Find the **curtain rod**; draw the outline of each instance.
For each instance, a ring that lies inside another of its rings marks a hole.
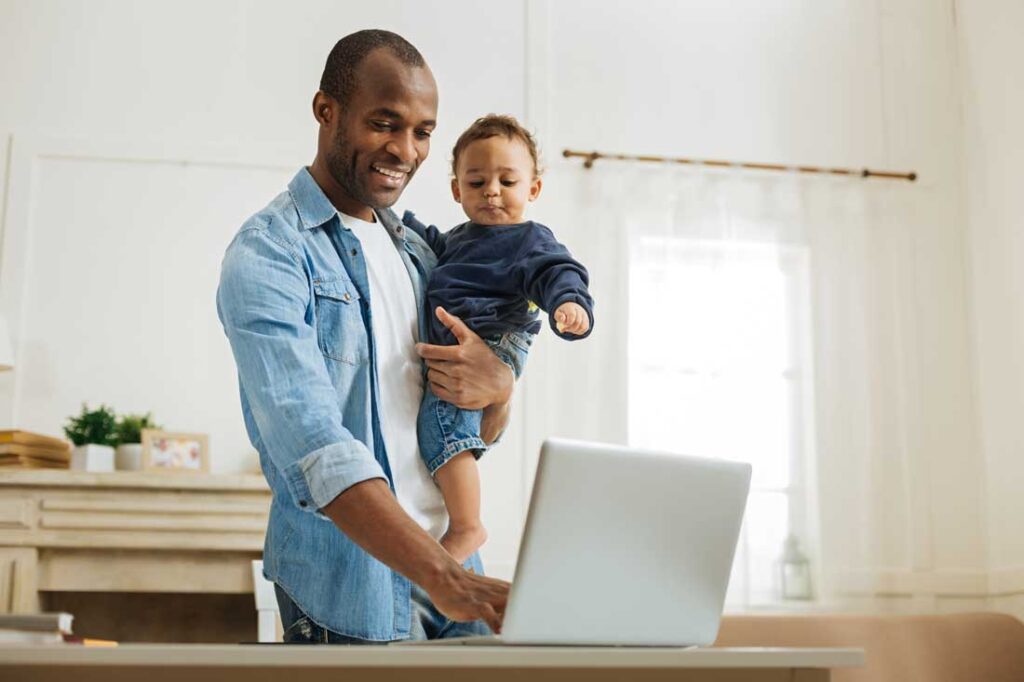
[[[781,164],[775,164],[699,159],[678,158],[654,156],[617,154],[597,152],[584,152],[565,149],[561,154],[566,158],[584,158],[583,166],[588,169],[593,167],[595,160],[612,160],[688,164],[720,167],[789,172],[795,171],[802,173],[853,176],[864,178],[875,177],[885,179],[907,180],[913,182],[918,178],[916,172],[908,172],[878,171],[865,168],[861,169],[832,168],[808,166],[789,166]]]

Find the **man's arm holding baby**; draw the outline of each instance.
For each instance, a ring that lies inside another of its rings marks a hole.
[[[507,425],[511,414],[510,408],[515,380],[513,371],[495,355],[489,346],[457,317],[438,307],[435,312],[438,318],[452,333],[458,341],[457,345],[447,346],[417,344],[416,350],[427,364],[430,389],[440,398],[462,409],[482,409],[481,438],[489,444],[494,442]]]
[[[416,348],[428,367],[428,378],[434,393],[444,400],[463,409],[482,409],[481,437],[487,445],[493,443],[507,426],[511,413],[511,400],[515,379],[512,370],[497,358],[487,345],[458,318],[439,308],[436,315],[452,332],[459,343],[455,346],[435,346],[420,343]],[[402,215],[402,223],[421,237],[439,258],[444,254],[447,234],[419,221],[410,210]]]
[[[402,510],[384,479],[376,478],[353,485],[321,509],[346,535],[376,558],[424,588],[438,609],[453,620],[466,621],[481,618],[496,632],[500,632],[509,587],[507,582],[467,572],[432,538]],[[458,346],[432,346],[418,343],[417,350],[427,363],[431,387],[442,398],[461,407],[469,405],[484,409],[482,434],[486,442],[492,442],[507,425],[514,378],[510,369],[494,355],[489,346],[460,320],[439,308],[437,314],[459,341]],[[494,433],[489,441],[485,433]]]

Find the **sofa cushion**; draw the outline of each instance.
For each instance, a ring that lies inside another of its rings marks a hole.
[[[992,613],[909,616],[881,615],[779,615],[725,616],[715,646],[818,647],[855,646],[865,649],[865,666],[860,668],[837,669],[833,675],[834,682],[1024,682],[1024,623],[1009,615]]]

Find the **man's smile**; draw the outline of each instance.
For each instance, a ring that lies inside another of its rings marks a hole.
[[[378,164],[373,164],[372,168],[376,171],[389,177],[400,179],[404,179],[410,172],[410,170],[389,168]]]
[[[375,175],[386,187],[394,189],[401,188],[407,180],[411,173],[411,169],[394,168],[375,163],[370,166],[375,173]]]

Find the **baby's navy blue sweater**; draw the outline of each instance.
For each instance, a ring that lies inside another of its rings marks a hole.
[[[536,334],[542,326],[536,311],[529,308],[531,301],[548,313],[550,326],[560,337],[570,340],[585,338],[593,329],[593,300],[587,288],[589,280],[587,269],[572,257],[567,248],[559,243],[548,228],[532,221],[510,225],[485,226],[470,222],[463,223],[442,234],[435,226],[425,226],[408,210],[403,217],[403,223],[422,237],[439,258],[429,280],[426,296],[430,343],[444,345],[457,344],[455,337],[432,313],[438,305],[461,319],[480,337],[495,337],[510,331],[523,331]],[[558,307],[569,300],[585,308],[590,319],[588,332],[579,336],[559,333],[552,315]]]

